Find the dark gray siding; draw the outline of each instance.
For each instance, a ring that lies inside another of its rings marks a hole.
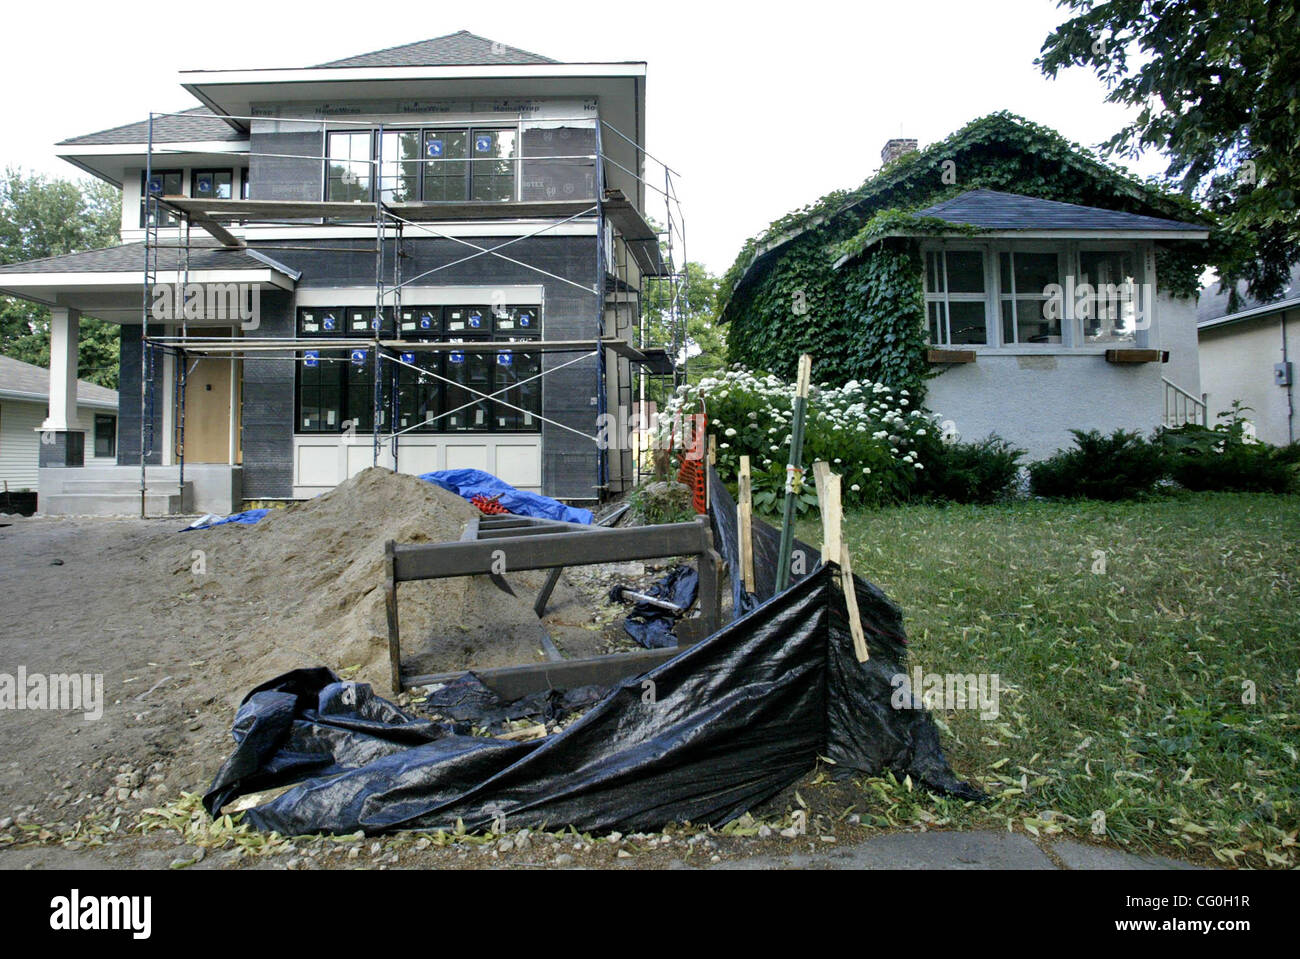
[[[322,130],[303,124],[285,124],[284,131],[269,131],[260,129],[266,122],[255,120],[250,138],[250,198],[257,200],[283,200],[318,201],[322,199],[324,142]]]
[[[295,411],[295,360],[256,357],[243,364],[242,420],[243,494],[246,499],[290,497],[292,493],[293,471],[293,430]],[[259,329],[248,335],[268,337],[292,337],[295,332],[294,311],[291,293],[277,292],[262,292],[260,302],[261,316]]]
[[[119,360],[119,408],[117,462],[122,465],[136,465],[140,462],[141,439],[141,326],[123,325],[121,329]],[[155,352],[154,361],[152,422],[154,426],[152,454],[146,459],[149,464],[161,464],[162,444],[162,418],[163,404],[170,401],[163,388],[163,356]]]

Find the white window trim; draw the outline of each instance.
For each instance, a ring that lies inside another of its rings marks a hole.
[[[969,301],[983,299],[986,304],[986,344],[959,344],[952,348],[972,349],[979,355],[1101,355],[1114,348],[1148,348],[1159,342],[1156,305],[1158,298],[1154,265],[1154,246],[1151,242],[1099,238],[1083,241],[1035,242],[944,240],[926,242],[921,245],[925,314],[923,318],[928,342],[930,327],[930,303],[943,303],[944,334],[949,334],[947,301]],[[1061,325],[1062,343],[1038,344],[1005,343],[1003,339],[1001,308],[1003,293],[1001,289],[1000,254],[1004,252],[1053,252],[1057,253],[1061,281],[1070,275],[1080,276],[1080,251],[1123,251],[1132,255],[1138,287],[1151,289],[1153,295],[1143,305],[1150,314],[1144,324],[1139,314],[1139,325],[1134,341],[1081,344],[1082,324],[1070,299],[1066,297]],[[927,259],[929,254],[948,251],[977,251],[982,252],[985,270],[985,294],[950,294],[943,292],[931,291]],[[930,343],[933,347],[950,348],[950,343]]]

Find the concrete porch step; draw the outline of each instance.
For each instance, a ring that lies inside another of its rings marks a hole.
[[[39,512],[45,515],[139,516],[141,500],[139,490],[130,491],[72,491],[50,494],[39,499]],[[187,483],[186,496],[177,491],[147,490],[145,496],[145,511],[147,516],[181,515],[190,512],[185,501],[193,497]]]
[[[138,496],[139,492],[139,477],[132,479],[128,478],[110,479],[70,479],[65,481],[60,492],[67,493],[133,493]],[[150,493],[165,493],[171,491],[179,492],[177,483],[151,479],[146,489]],[[193,484],[187,481],[186,488],[192,487]]]

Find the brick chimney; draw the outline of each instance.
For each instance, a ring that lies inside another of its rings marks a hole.
[[[918,147],[918,139],[896,138],[887,141],[881,153],[882,165],[887,165],[907,153],[916,151]]]

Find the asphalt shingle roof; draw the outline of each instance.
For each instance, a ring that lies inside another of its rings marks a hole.
[[[1196,314],[1198,323],[1226,316],[1229,292],[1226,288],[1220,292],[1220,283],[1216,280],[1201,291],[1198,301]],[[1237,286],[1240,299],[1239,313],[1274,304],[1293,302],[1300,299],[1300,266],[1295,266],[1291,273],[1291,281],[1280,297],[1272,301],[1262,301],[1247,294],[1247,285],[1245,281],[1240,281]]]
[[[407,66],[434,66],[552,64],[560,61],[493,41],[463,30],[456,33],[318,64],[317,68],[383,66],[398,67]]]
[[[6,356],[0,356],[0,390],[32,394],[48,400],[49,380],[49,370],[34,365],[28,364]],[[79,401],[86,401],[107,404],[117,404],[118,396],[116,391],[82,380],[78,380],[77,392]]]
[[[206,107],[198,107],[172,115],[155,117],[153,137],[155,143],[197,142],[206,141],[237,141],[246,138]],[[149,124],[146,120],[67,139],[56,146],[136,144],[147,143],[149,136]]]
[[[138,242],[96,250],[22,262],[0,265],[0,275],[38,273],[91,273],[144,271],[144,242]],[[267,270],[267,264],[239,250],[193,243],[190,251],[189,270]],[[162,247],[158,252],[158,268],[162,271],[172,271],[181,269],[182,250]]]
[[[939,218],[953,223],[966,224],[990,230],[1085,230],[1108,231],[1126,230],[1203,231],[1205,227],[1194,224],[1143,215],[1048,200],[984,189],[975,189],[919,211],[918,216]]]

